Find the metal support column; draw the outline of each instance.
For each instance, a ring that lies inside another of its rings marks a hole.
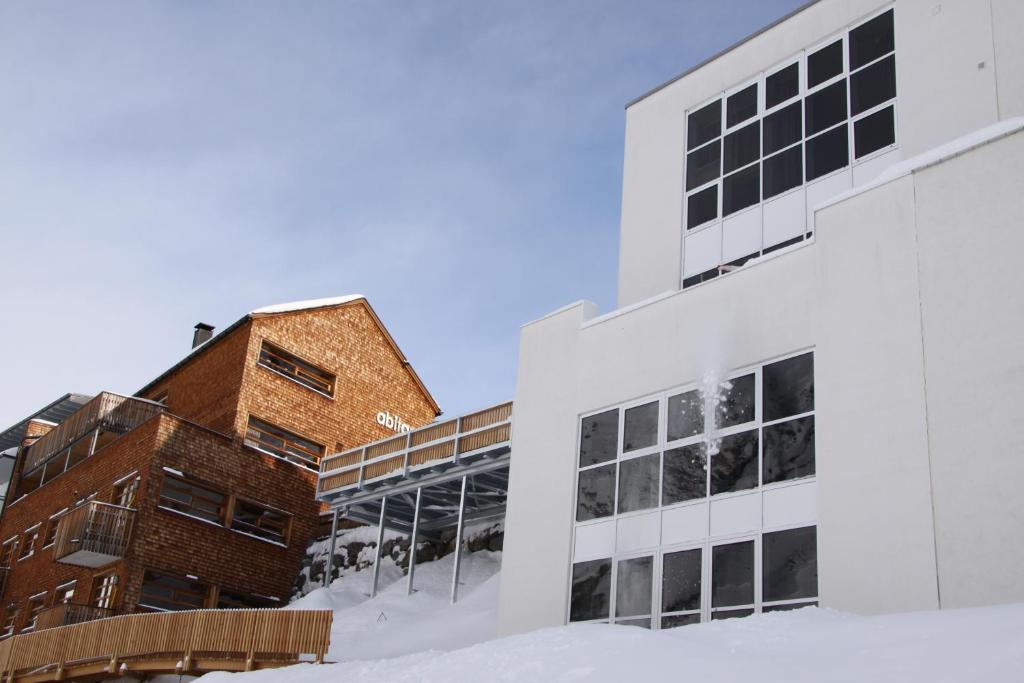
[[[386,496],[381,498],[381,504],[378,533],[370,597],[374,597],[377,593],[382,555],[382,549],[384,538],[387,500]]]
[[[464,524],[466,497],[467,493],[468,475],[463,475],[462,480],[456,542],[451,594],[451,600],[452,604],[456,603],[458,595],[458,589],[461,565],[462,547]]]
[[[331,579],[330,579],[333,569],[334,556],[336,548],[336,542],[337,530],[340,513],[340,509],[335,509],[333,512],[330,537],[329,551],[325,566],[325,570],[323,584],[324,587],[329,587]]]
[[[414,516],[409,549],[409,559],[407,579],[407,594],[411,596],[414,592],[414,577],[417,547],[418,530],[422,497],[422,486],[417,489]]]

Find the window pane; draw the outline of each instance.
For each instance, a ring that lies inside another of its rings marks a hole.
[[[723,392],[723,396],[718,408],[719,413],[717,424],[721,428],[739,425],[753,420],[755,416],[755,382],[753,373],[729,380],[731,387]]]
[[[755,122],[725,136],[724,140],[723,163],[723,173],[729,173],[758,159],[760,151],[760,122]]]
[[[765,200],[799,186],[803,183],[803,149],[798,145],[772,157],[767,158],[763,163],[763,195]]]
[[[711,495],[750,489],[758,486],[758,433],[756,429],[722,438],[718,453],[711,457]]]
[[[799,90],[799,64],[793,64],[767,77],[765,83],[765,108],[770,108],[798,94]]]
[[[626,452],[655,445],[657,441],[659,403],[655,401],[650,403],[626,409],[624,416],[624,434],[623,451]]]
[[[613,515],[616,464],[607,465],[588,470],[584,470],[579,473],[579,483],[577,507],[577,521],[583,521]]]
[[[686,189],[690,190],[718,178],[720,174],[720,157],[721,141],[717,141],[687,155],[686,170]]]
[[[807,70],[808,88],[812,88],[843,72],[842,40],[838,40],[808,56],[807,61]]]
[[[618,512],[621,513],[651,508],[658,506],[660,454],[657,453],[645,456],[622,461],[619,465]]]
[[[813,377],[814,367],[813,353],[807,353],[802,355],[778,361],[765,365],[762,370],[763,392],[763,420],[770,421],[814,410],[814,381]]]
[[[718,217],[718,186],[714,185],[688,197],[687,202],[687,228],[693,228]]]
[[[616,585],[616,602],[615,617],[623,617],[645,615],[652,613],[652,584],[653,558],[649,556],[619,561]]]
[[[763,601],[770,601],[817,597],[817,579],[816,526],[764,534],[762,550],[763,554]]]
[[[856,115],[886,101],[896,97],[896,80],[894,56],[890,56],[850,76],[850,92],[851,114]]]
[[[849,162],[849,155],[847,135],[847,127],[843,126],[808,140],[805,145],[807,181],[820,177],[840,168],[847,166]]]
[[[755,165],[725,178],[723,182],[723,217],[759,202],[760,198],[759,194],[759,167]]]
[[[697,624],[700,623],[700,614],[689,614],[687,615],[675,615],[663,617],[661,620],[661,628],[666,629],[693,624]]]
[[[718,100],[693,113],[688,116],[687,150],[692,150],[719,136],[721,132],[721,100]]]
[[[840,81],[808,96],[805,100],[806,115],[805,120],[805,132],[809,136],[826,129],[846,119],[847,115],[846,85],[845,81]]]
[[[763,122],[764,128],[763,134],[764,154],[767,155],[797,142],[802,138],[802,106],[800,102],[795,102],[765,117]]]
[[[851,71],[880,57],[894,50],[893,12],[890,10],[852,30],[849,35],[850,67]]]
[[[650,618],[643,618],[641,619],[631,619],[619,621],[616,621],[615,624],[621,626],[632,626],[650,629],[650,625],[651,621]]]
[[[712,607],[724,607],[754,603],[754,541],[744,541],[742,542],[715,546],[712,550]]]
[[[662,506],[706,497],[707,476],[705,460],[705,444],[693,444],[691,445],[666,451],[664,455],[664,470]]]
[[[894,108],[889,107],[854,122],[855,146],[855,156],[859,158],[890,145],[895,142]]]
[[[787,604],[768,606],[762,608],[763,613],[782,611],[788,611],[805,608],[806,607],[816,607],[818,604],[816,600],[812,602],[806,602]]]
[[[814,415],[801,418],[770,426],[764,428],[764,484],[815,475],[815,442]]]
[[[704,427],[703,399],[698,390],[694,390],[668,398],[667,437],[669,441],[690,437],[703,433]]]
[[[617,455],[618,437],[618,410],[614,409],[595,415],[582,418],[579,460],[579,466],[583,467],[614,459]]]
[[[733,610],[716,612],[712,614],[712,620],[723,620],[727,619],[748,617],[754,614],[754,609],[742,609],[740,610]]]
[[[609,618],[610,602],[611,559],[604,559],[573,564],[573,569],[571,593],[570,621],[583,621],[595,619],[605,619]]]
[[[731,127],[752,117],[757,114],[757,84],[754,84],[728,97],[726,110],[727,126]]]
[[[689,550],[665,554],[663,559],[662,592],[662,612],[697,610],[701,608],[701,549]]]

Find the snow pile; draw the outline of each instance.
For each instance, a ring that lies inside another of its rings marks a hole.
[[[250,312],[250,314],[265,314],[291,312],[343,304],[366,298],[361,294],[352,294],[343,296],[292,302],[267,306],[256,309]]]
[[[1024,680],[1024,639],[1019,628],[1024,621],[1024,604],[984,608],[862,617],[813,608],[696,625],[661,631],[649,631],[634,627],[582,625],[545,629],[448,652],[423,652],[389,660],[350,662],[322,666],[306,665],[242,674],[209,674],[203,681],[213,683],[260,683],[264,682],[323,683],[344,680],[351,683],[477,683],[481,680],[513,683],[589,681],[615,683],[640,680],[755,681],[762,683],[818,683],[822,681],[845,683],[938,683]],[[367,623],[362,613],[361,627],[371,629],[365,639],[332,644],[332,654],[361,655],[370,660],[388,647],[378,640],[407,639],[416,646],[432,636],[438,640],[467,624],[447,609],[415,618],[411,607],[401,629]],[[478,608],[492,598],[496,576],[479,588]],[[380,602],[399,609],[397,594]],[[354,609],[337,614],[338,621],[347,621]],[[493,602],[485,612],[493,617]]]

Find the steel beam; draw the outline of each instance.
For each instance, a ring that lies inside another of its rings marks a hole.
[[[333,571],[333,565],[337,536],[337,530],[340,513],[340,509],[333,510],[329,551],[326,563],[323,584],[324,588],[329,587],[331,575]]]
[[[408,595],[412,595],[414,591],[414,578],[417,549],[417,544],[419,521],[421,507],[422,487],[417,492],[412,531],[410,539],[407,592]]]
[[[387,497],[385,495],[381,500],[378,534],[370,597],[375,597],[377,593],[379,579],[386,518]]]
[[[458,589],[461,565],[462,545],[464,526],[464,517],[468,480],[468,475],[463,475],[462,480],[458,521],[452,582],[451,597],[451,603],[455,605],[458,595]]]

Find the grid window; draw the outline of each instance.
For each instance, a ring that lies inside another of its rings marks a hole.
[[[663,558],[661,608],[663,613],[700,611],[701,607],[702,563],[702,552],[699,548],[664,554]],[[699,622],[699,612],[697,616]]]
[[[659,453],[644,456],[622,461],[619,466],[618,505],[617,510],[619,514],[657,507],[659,499],[659,474],[661,466]]]
[[[704,498],[707,490],[707,472],[705,446],[702,442],[669,450],[664,452],[662,506]]]
[[[579,454],[579,466],[584,467],[615,459],[618,446],[618,429],[619,411],[615,409],[591,416],[581,419],[581,434]]]
[[[623,451],[626,452],[649,447],[655,445],[657,441],[658,419],[659,405],[657,401],[626,409],[624,413],[624,436]]]
[[[196,579],[175,576],[146,569],[138,603],[140,609],[161,612],[200,609],[205,606],[209,590],[209,585]]]
[[[284,375],[309,388],[329,396],[333,396],[336,379],[335,375],[320,368],[263,340],[261,347],[258,364]]]
[[[686,114],[684,230],[709,229],[729,216],[838,171],[895,144],[896,61],[892,10],[888,10],[824,44],[808,50],[789,64],[758,76],[752,83]],[[687,288],[733,270],[752,258],[805,239],[808,232],[783,245],[759,246],[740,258],[697,273],[683,272],[681,287]]]
[[[118,576],[113,573],[99,575],[94,577],[92,587],[92,602],[93,606],[104,609],[113,609],[117,601]]]
[[[602,619],[608,619],[610,614],[612,561],[608,558],[577,563],[573,565],[570,596],[570,621],[586,621]]]
[[[287,535],[290,522],[290,517],[286,514],[252,502],[236,499],[232,519],[231,528],[268,540],[283,544],[287,544]]]
[[[816,526],[800,528],[763,534],[762,561],[763,601],[767,602],[816,598],[818,590],[817,550],[816,545]]]
[[[244,442],[247,445],[309,468],[316,469],[324,451],[323,446],[286,430],[250,416]]]
[[[160,493],[160,506],[174,510],[218,524],[224,524],[227,496],[221,493],[194,482],[165,474]]]
[[[711,604],[714,613],[725,607],[730,612],[736,611],[732,608],[754,604],[754,541],[745,541],[714,546],[712,550]],[[752,611],[740,610],[740,614],[730,614],[721,616],[745,616]]]
[[[668,398],[668,441],[673,441],[698,435],[704,432],[704,401],[699,391],[693,390]]]
[[[653,556],[619,560],[617,568],[615,610],[615,617],[634,617],[649,616],[652,612],[653,568]]]
[[[583,521],[605,517],[612,515],[614,511],[616,475],[616,467],[615,463],[585,470],[579,472],[579,480],[577,498],[577,510],[576,517],[577,521]]]

